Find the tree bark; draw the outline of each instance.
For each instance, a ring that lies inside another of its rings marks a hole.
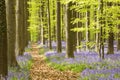
[[[0,3],[0,77],[2,74],[3,77],[7,76],[8,72],[8,66],[7,63],[8,65],[7,60],[7,29],[6,16],[6,11],[5,0],[1,0]]]
[[[100,15],[101,13],[100,22],[100,50],[101,58],[104,59],[104,41],[103,37],[104,35],[103,36],[104,31],[103,28],[104,30],[104,25],[105,25],[103,21],[104,20],[102,16],[103,16],[103,0],[100,0]]]
[[[28,27],[29,25],[28,20],[29,16],[29,12],[27,8],[30,6],[27,4],[27,1],[29,0],[24,0],[24,21],[25,31],[25,35],[23,36],[27,37],[25,39],[25,48],[28,44],[29,39],[30,41],[29,36]]]
[[[19,55],[23,55],[24,49],[24,36],[23,38],[24,31],[23,29],[24,25],[24,21],[23,23],[24,19],[24,0],[16,0],[16,54]]]
[[[111,20],[108,20],[108,25],[110,29],[109,33],[108,42],[108,49],[107,54],[114,54],[114,34],[112,30],[113,25]],[[107,3],[108,7],[111,7],[112,6],[112,2],[108,3],[110,2]],[[112,12],[111,14],[108,16],[111,16]]]
[[[10,2],[10,0],[6,0],[6,12],[7,16],[6,14],[7,18],[7,27],[8,33],[7,31],[8,37],[8,54],[9,58],[8,56],[8,62],[9,66],[14,67],[14,66],[18,66],[16,58],[15,49],[15,45],[16,33],[15,29],[16,30],[15,16],[15,6],[14,8],[15,4],[15,0],[11,0]]]
[[[120,33],[119,31],[118,36],[117,47],[118,52],[120,49]],[[119,23],[118,28],[120,31],[120,25]]]
[[[60,6],[61,8],[60,1],[61,0],[57,0],[57,26],[56,24],[57,28],[57,32],[56,30],[57,34],[56,38],[57,40],[57,52],[60,53],[61,53],[62,49],[61,44],[61,11]]]
[[[114,45],[113,47],[114,43],[113,40],[114,42],[114,33],[112,31],[109,33],[108,42],[108,50],[107,54],[114,54]]]
[[[74,53],[73,46],[74,46],[73,44],[74,40],[73,42],[74,38],[74,34],[73,36],[74,33],[71,31],[72,27],[71,19],[72,17],[72,11],[70,9],[71,5],[72,7],[72,2],[68,2],[70,3],[66,4],[66,13],[67,11],[66,19],[67,23],[66,21],[66,57],[69,58],[74,58]]]
[[[44,11],[45,13],[44,6],[45,6],[44,3],[45,5],[44,1],[41,1],[42,4],[41,9],[41,15],[40,13],[41,17],[41,44],[43,44],[44,46],[45,42],[45,36],[44,38],[45,31],[45,27],[44,29],[45,23],[44,25],[45,20],[44,17],[45,19]]]
[[[77,41],[77,32],[73,32],[74,39],[73,42],[74,40],[73,45],[73,50],[76,51]],[[77,14],[75,10],[73,8],[72,13],[72,20],[75,20],[77,18]],[[73,23],[75,24],[72,24],[72,29],[77,27],[77,23]],[[72,3],[73,6],[77,4],[76,3]]]
[[[50,4],[49,0],[48,1],[48,39],[49,43],[48,41],[49,49],[52,49],[52,45],[51,42],[52,44],[51,37],[51,25],[50,12]]]
[[[80,46],[81,46],[82,36],[82,32],[77,32],[77,46]],[[82,22],[78,22],[77,27],[77,28],[81,28],[82,26]],[[78,18],[82,19],[82,13],[77,13]],[[77,49],[79,50],[80,48],[80,47]]]
[[[87,8],[86,17],[87,20],[86,23],[86,51],[90,50],[89,49],[89,45],[88,44],[90,40],[90,33],[89,29],[90,25],[90,6],[88,4]]]

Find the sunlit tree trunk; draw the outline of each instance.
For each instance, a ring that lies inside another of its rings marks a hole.
[[[66,18],[66,13],[65,9],[66,11],[66,6],[63,4],[61,4],[61,14],[62,18],[61,16],[62,20],[61,19],[62,23],[61,27],[62,29],[61,28],[62,32],[61,30],[61,36],[62,40],[66,41],[65,40],[65,35],[66,37],[65,33],[67,32],[65,32],[66,20],[65,22]]]
[[[77,32],[77,46],[81,46],[82,34],[82,32]],[[82,22],[78,22],[77,27],[77,28],[81,28],[82,26]],[[82,13],[77,13],[77,17],[81,19],[82,19]],[[79,49],[82,47],[79,47],[78,50],[79,52]]]
[[[1,0],[0,3],[0,77],[2,74],[3,77],[7,76],[8,72],[8,66],[7,63],[8,65],[7,60],[7,30],[6,17],[6,11],[5,0]]]
[[[71,21],[72,15],[72,11],[70,9],[71,5],[72,7],[72,2],[68,2],[70,3],[66,4],[66,14],[67,12],[66,18],[66,22],[67,20],[66,25],[66,57],[70,58],[74,58],[73,42],[75,41],[73,41],[74,39],[74,35],[72,34],[74,34],[71,30],[73,26],[72,25]]]
[[[56,37],[57,41],[57,52],[60,53],[61,53],[62,49],[61,48],[61,11],[60,6],[61,8],[60,1],[61,0],[57,0],[57,26],[56,24],[57,28],[56,30],[58,31],[56,31],[57,35]]]
[[[90,50],[89,49],[89,45],[88,44],[90,40],[90,33],[89,29],[90,25],[90,6],[87,6],[86,19],[87,20],[86,23],[86,51]]]
[[[99,5],[96,12],[96,24],[97,22],[96,27],[95,40],[96,44],[95,47],[95,51],[99,53],[99,31],[98,33],[99,27],[99,16],[98,18],[99,14],[99,8],[100,10],[99,6],[100,7]]]
[[[45,27],[44,29],[45,25],[45,23],[44,25],[45,21],[44,17],[45,19],[44,12],[45,12],[44,8],[45,4],[44,6],[45,2],[43,1],[41,1],[42,5],[41,6],[41,15],[40,13],[41,19],[41,44],[43,44],[44,46],[45,42],[45,36],[44,38],[45,31]]]
[[[6,10],[7,16],[6,14],[7,18],[7,27],[8,33],[7,31],[8,37],[8,54],[9,58],[8,56],[8,62],[9,66],[13,67],[19,65],[17,63],[15,51],[15,45],[16,33],[16,29],[15,16],[15,0],[6,0]]]

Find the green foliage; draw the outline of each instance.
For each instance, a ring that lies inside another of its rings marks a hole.
[[[36,42],[38,37],[39,29],[40,22],[39,19],[39,9],[41,5],[40,2],[41,1],[35,0],[34,1],[32,0],[29,2],[28,3],[30,7],[28,8],[30,16],[29,17],[28,23],[29,21],[30,23],[28,31],[31,33],[31,41]],[[39,3],[39,4],[38,5],[38,3]]]
[[[70,30],[76,32],[81,32],[85,31],[85,28],[81,27],[83,28],[74,28]]]
[[[62,22],[61,22],[63,33],[64,34],[65,32],[64,28],[66,23],[64,22],[66,22],[63,17],[65,17],[64,15],[66,14],[65,9],[65,5],[71,2],[73,3],[69,10],[71,10],[75,11],[77,13],[76,16],[78,17],[74,18],[74,16],[71,20],[71,23],[77,26],[74,27],[76,28],[71,29],[71,31],[78,32],[82,32],[82,35],[85,40],[88,31],[89,33],[90,31],[90,41],[95,41],[96,34],[100,33],[101,31],[101,26],[103,30],[103,36],[101,36],[99,37],[103,39],[108,39],[110,31],[111,32],[113,32],[116,37],[117,35],[120,31],[117,27],[120,23],[120,18],[119,20],[120,14],[120,6],[118,6],[119,0],[103,0],[103,13],[101,13],[102,8],[101,7],[100,8],[101,4],[99,0],[60,0],[61,4],[62,2],[61,9],[61,19],[63,18]],[[48,39],[48,26],[47,28],[48,23],[47,8],[48,8],[47,1],[45,0],[39,1],[41,0],[31,0],[29,3],[28,1],[29,7],[28,9],[30,14],[29,19],[30,25],[28,30],[30,31],[31,35],[31,40],[35,42],[36,41],[37,41],[40,34],[41,27],[44,27],[44,32],[45,30],[44,37],[44,38]],[[56,9],[57,9],[56,5],[56,1],[54,0],[49,0],[50,2],[50,14],[51,32],[52,40],[56,40]],[[89,11],[90,13],[90,25],[86,26],[88,20],[86,12]],[[89,42],[85,45],[90,45],[88,46],[92,47],[97,44],[94,42]],[[79,46],[77,46],[77,48],[81,48],[83,46],[81,45]],[[65,39],[66,36],[65,35],[62,35],[64,39]],[[107,4],[111,2],[112,3],[111,7],[109,4]],[[41,13],[42,11],[44,16],[41,15]],[[41,9],[43,6],[43,10]],[[40,52],[44,52],[43,50]]]

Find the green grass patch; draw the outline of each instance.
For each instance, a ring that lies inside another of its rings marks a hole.
[[[26,67],[24,67],[28,70],[30,70],[33,64],[33,60],[29,60],[31,61],[28,61]]]
[[[21,62],[23,63],[20,63],[20,68],[23,69],[30,70],[33,63],[33,62],[34,61],[30,60],[25,63]]]
[[[116,73],[114,76],[114,78],[120,78],[120,74]]]
[[[64,63],[60,64],[54,63],[49,61],[49,59],[46,59],[46,61],[50,67],[54,67],[53,68],[61,71],[65,71],[69,70],[75,72],[81,72],[85,69],[87,68],[91,68],[91,65],[85,64],[86,63],[74,64],[70,64]]]

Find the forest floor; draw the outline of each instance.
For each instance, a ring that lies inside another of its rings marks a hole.
[[[46,61],[45,60],[45,56],[43,54],[39,54],[39,48],[37,48],[37,44],[33,44],[35,45],[32,45],[32,50],[31,54],[33,58],[33,64],[30,70],[30,76],[32,80],[77,80],[79,76],[79,73],[74,73],[70,71],[60,71],[53,68],[49,66],[48,65]]]

